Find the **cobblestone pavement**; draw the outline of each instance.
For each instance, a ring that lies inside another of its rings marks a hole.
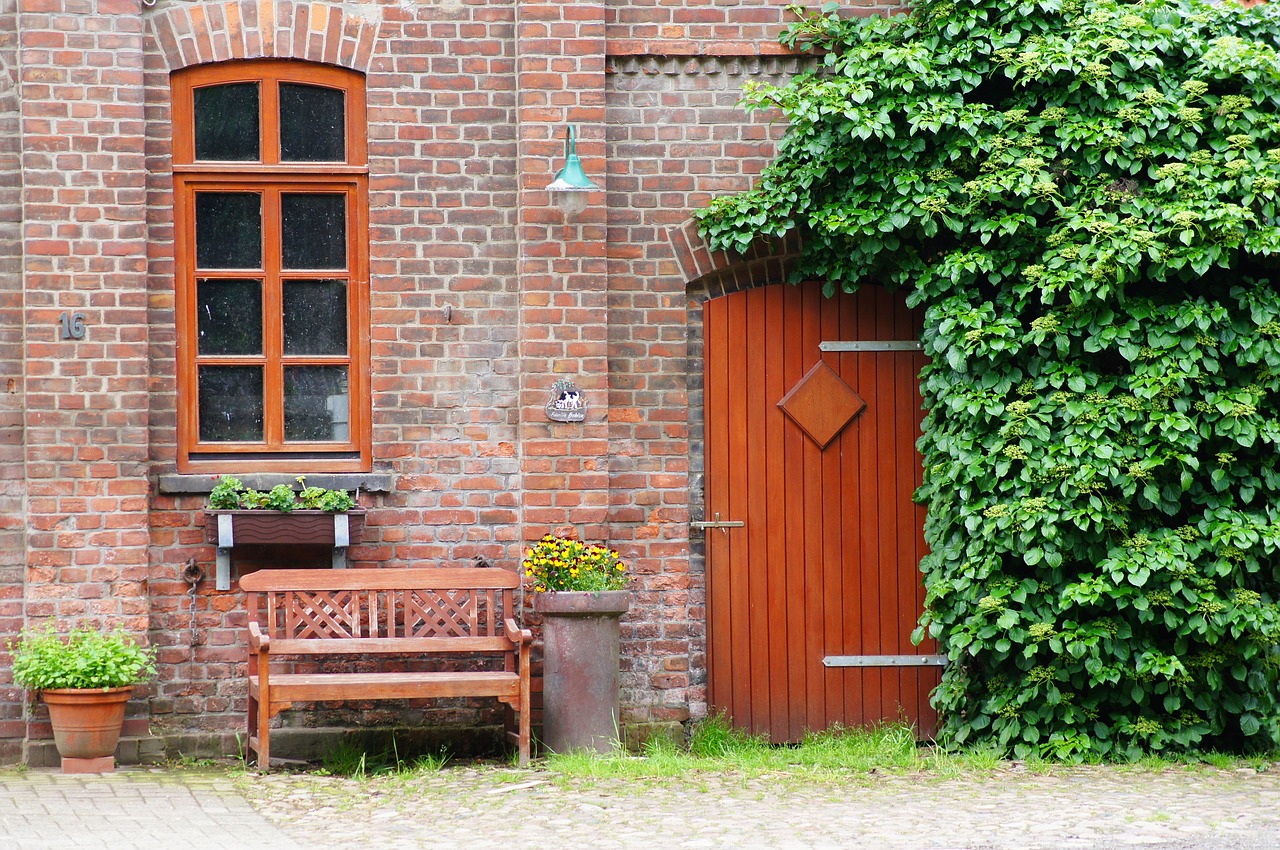
[[[50,771],[0,771],[0,850],[39,848],[121,848],[216,850],[261,846],[277,850],[360,847],[404,848],[492,846],[650,850],[657,848],[757,848],[772,850],[1105,850],[1134,847],[1164,850],[1275,850],[1280,847],[1280,765],[1266,770],[1075,768],[1038,772],[1014,768],[954,780],[929,776],[863,775],[812,782],[793,775],[747,779],[721,774],[638,780],[565,778],[545,771],[452,765],[441,772],[360,781],[313,775],[231,773],[221,770],[134,768],[103,776],[66,776]]]
[[[745,780],[719,776],[688,777],[675,780],[568,780],[549,774],[496,769],[449,768],[436,775],[410,780],[389,778],[366,781],[270,776],[255,781],[261,812],[296,836],[322,846],[337,815],[352,842],[385,848],[470,847],[479,835],[494,846],[652,850],[656,848],[732,848],[878,850],[1045,850],[1143,847],[1185,850],[1273,850],[1280,847],[1280,766],[1266,771],[1168,770],[1158,773],[1111,768],[1059,769],[1047,774],[1012,769],[979,778],[950,779],[898,776],[866,776],[814,785],[794,776]]]

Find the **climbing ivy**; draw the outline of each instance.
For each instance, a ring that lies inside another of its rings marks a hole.
[[[698,217],[712,247],[742,251],[755,240],[798,230],[805,245],[793,276],[851,290],[868,281],[903,289],[924,312],[924,482],[916,497],[927,506],[926,609],[915,637],[934,636],[951,661],[933,698],[951,742],[990,741],[1020,756],[1133,758],[1149,751],[1269,748],[1280,742],[1280,462],[1280,240],[1276,196],[1280,183],[1280,7],[1182,2],[915,0],[909,13],[845,20],[834,3],[799,15],[783,43],[819,51],[818,67],[781,86],[751,85],[743,98],[747,110],[778,108],[790,123],[775,160],[750,191],[713,201]]]

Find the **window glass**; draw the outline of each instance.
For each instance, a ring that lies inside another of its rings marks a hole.
[[[340,162],[345,160],[345,94],[342,90],[302,84],[281,82],[279,92],[281,162]]]
[[[259,83],[247,82],[203,87],[193,90],[195,159],[209,161],[256,161],[260,159],[259,106]]]
[[[200,440],[214,442],[257,442],[263,439],[264,406],[263,399],[263,369],[257,366],[200,366],[198,372],[199,434]]]
[[[249,355],[262,353],[262,305],[261,284],[259,280],[237,279],[199,279],[197,283],[197,295],[198,355]]]
[[[261,196],[255,193],[199,192],[195,199],[196,235],[196,266],[205,269],[260,269],[262,262],[262,229]]]
[[[347,371],[346,366],[293,366],[284,368],[284,415],[285,437],[286,441],[323,441],[348,439],[348,411],[349,405]]]
[[[283,282],[282,301],[284,354],[289,355],[345,355],[347,351],[347,285],[345,280],[292,280]]]
[[[346,265],[346,196],[339,194],[304,194],[286,193],[281,196],[282,267],[286,269],[344,269]]]

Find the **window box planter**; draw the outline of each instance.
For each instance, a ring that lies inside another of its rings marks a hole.
[[[336,569],[345,567],[346,547],[362,542],[366,516],[365,508],[356,507],[344,512],[297,509],[288,512],[262,509],[222,510],[205,509],[206,541],[216,546],[218,551],[216,585],[218,590],[230,590],[230,552],[233,547],[243,545],[263,545],[280,546],[317,545],[334,547],[332,564]]]

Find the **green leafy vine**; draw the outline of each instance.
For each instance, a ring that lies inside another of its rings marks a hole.
[[[748,86],[745,108],[780,110],[790,124],[776,158],[748,192],[714,200],[698,217],[711,247],[742,252],[755,240],[798,230],[805,246],[792,276],[827,281],[828,292],[874,282],[902,290],[925,314],[923,484],[916,497],[927,506],[926,609],[915,638],[935,637],[951,662],[934,697],[951,742],[990,741],[1020,756],[1135,758],[1150,751],[1273,747],[1280,739],[1280,299],[1274,271],[1280,263],[1280,6],[1167,2],[917,0],[906,15],[844,19],[834,4],[801,15],[782,40],[795,48],[819,48],[820,66],[781,86]]]

